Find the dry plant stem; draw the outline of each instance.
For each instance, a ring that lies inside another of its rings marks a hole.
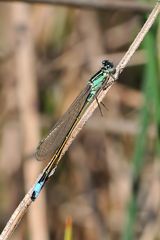
[[[14,63],[14,72],[16,84],[16,92],[17,106],[19,119],[19,123],[21,127],[21,140],[23,143],[22,152],[22,156],[26,156],[35,149],[40,136],[39,135],[40,131],[39,126],[38,110],[35,104],[37,101],[37,86],[36,82],[37,80],[35,70],[35,60],[34,43],[32,35],[32,23],[31,12],[29,6],[23,3],[18,3],[16,4],[12,4],[11,8],[12,29],[13,35],[12,40],[15,46]],[[48,229],[46,211],[46,205],[44,192],[36,205],[32,210],[28,211],[27,220],[29,233],[32,240],[39,240],[48,239],[47,232],[48,234]],[[26,192],[32,184],[39,173],[41,169],[41,165],[36,163],[35,158],[31,158],[27,161],[24,161],[23,166],[23,171],[24,183]],[[17,31],[17,29],[21,29],[21,25],[25,29],[22,31]],[[37,221],[37,217],[38,219],[38,224]]]
[[[25,196],[12,215],[3,231],[0,237],[1,240],[8,239],[8,238],[14,230],[22,218],[23,216],[26,212],[28,208],[32,202],[31,197],[32,189],[30,189],[30,190]]]
[[[152,10],[152,6],[149,4],[131,1],[117,0],[111,1],[113,0],[100,0],[102,1],[94,0],[5,0],[5,2],[24,2],[32,4],[40,4],[38,3],[46,4],[50,4],[54,5],[72,7],[77,8],[83,8],[105,10],[121,10],[126,11],[128,10],[141,13],[143,12],[147,12]]]
[[[157,1],[157,3],[154,8],[150,15],[149,16],[146,22],[139,33],[136,37],[133,43],[132,43],[130,47],[124,56],[121,60],[117,67],[117,69],[116,76],[117,76],[122,72],[124,68],[127,64],[134,53],[138,48],[140,44],[143,40],[145,36],[153,24],[160,11],[160,1]]]
[[[119,75],[123,70],[127,64],[134,53],[138,48],[145,36],[154,22],[160,11],[160,0],[155,6],[153,10],[149,16],[146,22],[141,30],[128,50],[118,65],[116,69],[117,71],[115,77],[117,79]],[[0,240],[4,240],[8,238],[11,234],[26,211],[32,202],[31,199],[30,199],[33,187],[32,187],[26,195],[13,214],[10,219],[3,231],[0,237]],[[72,133],[70,138],[68,140],[62,152],[61,157],[62,157],[69,147],[74,139],[82,128],[88,119],[92,114],[97,107],[97,103],[95,100],[89,107],[81,119]],[[100,93],[98,97],[98,101],[101,102],[111,86],[104,91],[103,89]]]

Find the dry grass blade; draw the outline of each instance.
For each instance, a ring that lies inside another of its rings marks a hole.
[[[28,3],[32,4],[36,4],[40,3],[45,4],[49,4],[61,6],[69,6],[69,7],[94,9],[105,10],[126,10],[124,11],[128,10],[141,13],[151,11],[152,7],[150,4],[133,1],[115,0],[114,1],[110,0],[106,1],[103,0],[99,1],[95,0],[90,1],[82,0],[45,0],[47,1],[41,0],[24,0],[22,1]],[[5,1],[12,2],[23,2],[20,0],[7,0]]]

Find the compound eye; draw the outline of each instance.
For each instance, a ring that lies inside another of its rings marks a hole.
[[[114,67],[113,64],[112,62],[111,64],[111,62],[107,60],[103,60],[102,62],[103,66],[107,69],[109,69]]]
[[[109,60],[103,60],[102,63],[105,67],[107,66],[109,62],[107,61]]]
[[[106,60],[103,60],[102,63],[102,65],[106,66]]]
[[[113,63],[109,62],[108,67],[109,68],[113,68],[114,67]]]

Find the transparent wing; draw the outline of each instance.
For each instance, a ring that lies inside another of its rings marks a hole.
[[[90,91],[90,85],[88,84],[85,89],[81,92],[66,112],[55,125],[47,137],[42,140],[39,145],[36,152],[36,156],[37,160],[51,160],[57,149],[61,146],[70,130],[78,116],[82,109],[85,103]]]

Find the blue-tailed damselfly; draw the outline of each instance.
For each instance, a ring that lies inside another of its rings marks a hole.
[[[55,125],[47,137],[42,140],[39,145],[36,152],[36,158],[39,160],[48,160],[49,162],[47,166],[42,173],[42,174],[37,182],[34,187],[31,197],[32,200],[35,200],[38,196],[45,183],[48,179],[54,172],[60,159],[61,154],[67,140],[70,136],[72,132],[90,104],[97,98],[97,96],[101,89],[106,89],[108,85],[107,86],[110,75],[114,78],[113,75],[115,73],[115,69],[112,63],[107,60],[102,61],[102,66],[101,68],[88,82],[85,88],[81,92],[66,112]]]

